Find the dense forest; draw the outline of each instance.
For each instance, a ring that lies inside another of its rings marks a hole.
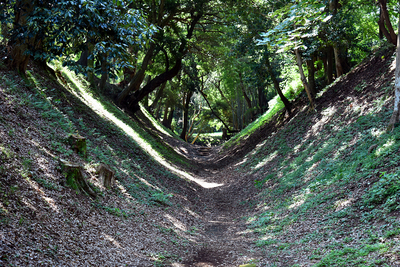
[[[61,0],[57,1],[0,0],[0,266],[171,266],[175,267],[400,266],[400,20],[400,2],[392,0],[108,0]]]
[[[395,32],[397,17],[398,1],[338,1],[259,1],[255,0],[237,1],[232,0],[214,1],[199,0],[195,1],[125,1],[116,0],[112,1],[2,1],[0,11],[2,42],[10,51],[5,61],[13,68],[24,74],[30,58],[39,63],[45,68],[52,60],[58,60],[76,72],[85,75],[95,91],[111,95],[119,106],[132,112],[138,111],[140,104],[165,126],[175,131],[185,140],[195,132],[200,133],[224,131],[224,138],[239,131],[266,111],[270,100],[277,94],[289,115],[291,111],[291,102],[304,88],[312,110],[315,97],[320,90],[345,74],[369,53],[383,45],[396,45],[397,39]],[[118,85],[111,90],[107,84]]]

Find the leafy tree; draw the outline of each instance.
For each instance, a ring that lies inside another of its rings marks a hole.
[[[122,0],[104,1],[95,0],[89,1],[70,1],[64,0],[55,2],[39,1],[10,1],[10,5],[15,4],[15,15],[9,13],[1,21],[5,21],[14,15],[14,27],[11,33],[10,43],[14,45],[14,51],[12,55],[12,66],[22,71],[26,70],[26,58],[32,57],[36,60],[44,62],[58,58],[63,58],[63,63],[78,71],[90,72],[96,71],[100,74],[112,74],[115,70],[131,66],[132,58],[127,49],[131,46],[138,45],[147,33],[154,30],[146,25],[137,10],[133,10]],[[75,64],[75,55],[89,48],[87,56],[90,62],[85,70]],[[95,68],[94,62],[107,63]]]

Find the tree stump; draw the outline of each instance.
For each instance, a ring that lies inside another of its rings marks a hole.
[[[87,157],[87,153],[86,138],[81,136],[78,134],[72,134],[67,137],[68,142],[74,151],[79,154],[85,158]]]
[[[66,178],[66,184],[68,185],[75,190],[79,190],[82,192],[87,193],[90,197],[94,198],[98,197],[91,185],[86,181],[82,166],[78,164],[71,163],[71,162],[60,159],[60,163],[62,172]]]
[[[97,172],[99,176],[99,180],[102,185],[107,188],[111,188],[114,185],[115,181],[114,173],[109,166],[103,163],[101,163],[97,169]]]

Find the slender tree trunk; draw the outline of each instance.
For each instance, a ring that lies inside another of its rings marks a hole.
[[[387,0],[378,0],[379,5],[381,14],[381,16],[378,22],[379,27],[382,31],[385,36],[388,40],[390,42],[395,45],[397,45],[397,36],[394,31],[393,27],[391,23],[389,14],[387,8]]]
[[[161,107],[162,106],[161,103],[160,103],[157,108],[155,112],[154,111],[154,116],[158,121],[160,117]]]
[[[86,47],[81,53],[80,57],[76,63],[84,67],[87,67],[88,65],[88,58],[89,54],[88,52],[88,48],[86,45]]]
[[[266,61],[266,66],[269,74],[273,82],[274,87],[276,91],[281,99],[285,107],[285,108],[289,115],[291,115],[291,111],[292,105],[289,101],[284,95],[281,89],[280,88],[279,82],[273,71],[272,67],[269,60],[268,56],[265,57]]]
[[[310,102],[310,107],[313,111],[314,107],[314,101],[311,93],[309,87],[309,85],[303,71],[303,68],[302,63],[303,65],[302,59],[300,53],[298,49],[295,49],[297,63],[299,70],[301,78],[301,80],[305,89]]]
[[[247,94],[245,90],[245,87],[243,82],[242,73],[239,72],[240,83],[240,87],[243,94],[245,100],[247,104],[248,108],[250,111],[250,121],[254,120],[253,119],[252,104],[250,99]]]
[[[316,92],[315,75],[315,67],[314,65],[315,59],[313,56],[312,59],[306,61],[308,72],[308,82],[311,94],[312,94],[313,98],[316,96]]]
[[[166,126],[167,125],[168,115],[169,106],[169,102],[167,101],[165,104],[163,117],[162,124],[162,125]]]
[[[164,82],[159,88],[156,95],[154,100],[152,104],[151,104],[149,108],[150,112],[152,112],[158,104],[159,101],[163,95],[163,92],[166,86],[167,82]]]
[[[108,60],[107,62],[108,53],[105,53],[101,55],[101,77],[99,85],[99,91],[103,93],[105,92],[105,88],[108,78]]]
[[[336,67],[336,77],[338,78],[344,74],[342,63],[341,64],[340,50],[338,46],[335,46],[333,50],[334,50],[335,63]]]
[[[327,56],[325,69],[326,73],[326,78],[328,85],[332,83],[333,81],[333,76],[334,54],[333,47],[329,46],[328,48],[327,46]]]
[[[228,131],[229,132],[231,133],[232,132],[229,128],[227,124],[223,121],[213,109],[207,98],[207,97],[201,90],[200,92],[206,102],[212,113],[224,126]],[[234,114],[234,112],[231,113]],[[233,106],[232,109],[233,111]],[[234,122],[234,119],[233,120]]]
[[[173,108],[172,106],[171,109],[167,118],[167,125],[166,127],[172,130],[173,130],[172,127],[172,122],[175,110],[174,106]]]
[[[30,47],[33,48],[34,46],[35,37],[30,37],[25,32],[22,36],[22,32],[27,23],[27,19],[33,11],[35,6],[35,1],[23,0],[17,0],[15,3],[15,8],[14,10],[15,14],[14,25],[14,29],[17,33],[21,35],[23,39],[17,38],[11,52],[11,62],[10,67],[18,71],[22,74],[25,74],[30,57],[26,52]]]
[[[89,70],[87,74],[88,78],[88,80],[89,84],[93,87],[95,87],[94,78],[94,61],[93,57],[87,59],[87,65],[89,68]],[[88,43],[88,55],[93,55],[94,48],[94,44],[90,43]]]
[[[132,109],[133,112],[137,111],[139,108],[138,104],[143,98],[154,90],[163,83],[171,79],[176,76],[179,72],[182,66],[182,61],[187,52],[187,40],[191,39],[194,29],[198,22],[201,18],[203,14],[199,13],[198,15],[193,16],[188,32],[186,36],[186,40],[182,40],[182,42],[179,48],[177,55],[176,63],[172,69],[165,72],[157,76],[143,87],[142,89],[138,90],[130,97],[130,101],[129,105]]]
[[[186,141],[185,139],[188,128],[188,122],[189,108],[191,96],[193,95],[193,92],[190,91],[186,93],[186,97],[183,99],[185,99],[184,103],[183,116],[183,127],[182,131],[180,135],[180,138]]]
[[[150,63],[154,53],[155,47],[156,49],[156,44],[152,42],[143,60],[140,70],[136,72],[132,80],[124,90],[118,95],[117,99],[117,103],[120,104],[127,99],[128,96],[131,92],[139,90],[140,86],[142,83],[145,77],[145,72]]]
[[[393,130],[396,123],[399,123],[400,119],[400,34],[398,36],[397,44],[396,59],[395,80],[395,91],[394,110],[392,116],[389,122],[389,124],[387,128],[388,132]],[[399,20],[398,28],[400,33],[400,22]]]
[[[264,88],[260,86],[259,85],[257,89],[258,91],[258,98],[259,108],[260,114],[264,113],[268,108],[268,105],[267,100],[264,93]]]

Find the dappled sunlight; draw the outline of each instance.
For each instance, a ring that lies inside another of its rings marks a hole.
[[[316,168],[319,166],[319,162],[317,162],[313,163],[307,170],[307,174],[309,174],[305,177],[304,182],[308,182],[309,181],[314,177],[321,173],[321,171]]]
[[[348,199],[342,199],[338,200],[334,203],[335,211],[337,212],[352,205],[355,200],[354,198],[350,198]]]
[[[30,200],[25,197],[24,196],[21,200],[22,204],[23,203],[34,212],[38,211],[37,210],[37,208],[30,203]]]
[[[71,92],[101,117],[109,121],[118,127],[126,134],[130,137],[145,151],[155,160],[160,164],[169,170],[182,178],[184,178],[194,182],[205,188],[212,188],[221,186],[224,184],[213,183],[209,183],[201,179],[194,177],[186,172],[181,170],[175,166],[168,162],[147,142],[130,126],[120,119],[118,118],[112,113],[105,109],[101,102],[97,99],[94,96],[84,89],[84,86],[81,84],[76,86],[76,90],[71,90]],[[70,71],[65,69],[66,73]]]
[[[122,184],[118,181],[116,181],[117,187],[120,191],[126,198],[130,200],[135,201],[135,199],[130,195]]]
[[[172,216],[168,214],[164,214],[164,217],[170,221],[176,228],[182,231],[187,231],[187,227],[179,220]]]
[[[58,213],[59,212],[59,208],[58,207],[55,203],[54,199],[53,199],[49,197],[43,196],[42,198],[44,199],[51,208],[54,211]]]
[[[396,140],[390,139],[383,145],[376,150],[375,155],[379,157],[380,156],[386,155],[391,152],[392,152],[392,148],[394,145]]]
[[[57,158],[57,156],[49,151],[48,149],[42,146],[34,140],[32,139],[28,140],[26,140],[38,148],[42,151],[45,152],[45,153],[53,158]]]
[[[157,190],[161,190],[160,191],[162,190],[158,187],[151,184],[146,180],[135,174],[134,173],[135,177],[148,186]]]
[[[378,129],[380,128],[375,128],[371,129],[371,134],[372,136],[377,138],[386,133],[386,130],[382,128]]]
[[[150,121],[155,128],[162,133],[168,136],[172,137],[170,133],[163,128],[160,124],[155,121],[154,117],[151,115],[149,113],[146,109],[142,108],[141,110],[146,116]],[[160,138],[162,137],[161,135]]]
[[[320,132],[322,127],[323,127],[332,119],[334,115],[337,111],[337,109],[335,106],[331,106],[333,107],[330,107],[321,112],[322,118],[317,121],[312,127],[312,132],[309,132],[315,135],[319,133]]]
[[[293,203],[287,207],[289,208],[287,209],[294,209],[299,207],[304,204],[306,200],[308,195],[310,194],[310,190],[308,188],[305,190],[306,191],[302,193],[293,197]]]
[[[35,190],[41,198],[54,212],[59,213],[60,211],[53,198],[48,197],[44,191],[38,186],[37,186],[36,182],[33,182],[29,179],[25,179],[32,188],[35,189]],[[32,204],[31,206],[33,207]]]
[[[266,157],[253,168],[256,170],[257,170],[266,165],[270,162],[271,162],[275,159],[276,159],[279,154],[277,150],[276,151],[270,154]]]
[[[201,216],[195,212],[186,207],[184,207],[185,212],[186,211],[191,215],[196,218],[201,218]]]
[[[101,235],[101,237],[103,237],[110,242],[116,247],[118,248],[122,248],[122,247],[118,241],[117,241],[111,236],[107,234],[104,233],[104,231]]]
[[[249,159],[247,156],[245,157],[240,161],[237,163],[233,165],[235,166],[239,166],[245,164],[248,160]]]

